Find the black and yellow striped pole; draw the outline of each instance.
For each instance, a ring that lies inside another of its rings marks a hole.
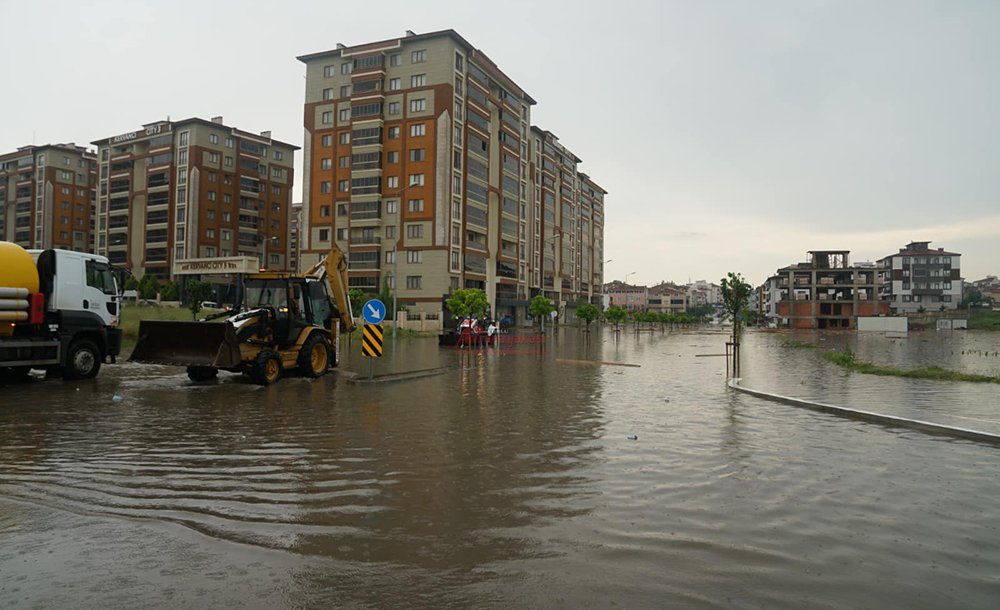
[[[374,359],[381,357],[383,349],[383,328],[381,324],[364,324],[363,328],[362,349],[362,353],[370,358],[370,362],[369,381],[373,378]]]

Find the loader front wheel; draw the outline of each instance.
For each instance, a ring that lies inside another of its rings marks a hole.
[[[326,373],[329,367],[330,357],[330,341],[322,334],[316,331],[306,341],[300,351],[297,359],[299,373],[304,376],[313,377],[319,377]]]
[[[271,350],[262,350],[257,356],[254,362],[252,373],[252,378],[255,383],[262,385],[270,385],[280,380],[283,372],[283,368],[281,360],[278,354]]]

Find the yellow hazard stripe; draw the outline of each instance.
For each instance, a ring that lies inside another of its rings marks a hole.
[[[382,326],[378,324],[365,324],[363,327],[362,350],[364,355],[371,357],[380,357],[382,353],[383,333]]]

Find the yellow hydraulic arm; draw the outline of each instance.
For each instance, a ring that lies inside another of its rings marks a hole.
[[[335,300],[339,312],[340,328],[342,332],[349,332],[355,329],[354,318],[348,294],[348,266],[346,257],[336,244],[332,243],[330,253],[313,266],[305,275],[321,280],[326,279],[331,294]]]

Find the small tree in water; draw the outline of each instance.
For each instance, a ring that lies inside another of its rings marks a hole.
[[[733,375],[739,377],[738,345],[743,320],[748,309],[753,288],[742,277],[739,273],[729,272],[726,278],[721,279],[721,291],[725,313],[733,320],[733,334],[732,341],[734,345],[733,360]]]
[[[585,329],[588,333],[590,324],[600,316],[600,310],[595,304],[583,302],[577,305],[576,310],[576,316],[584,321],[586,325]]]
[[[619,332],[619,325],[625,321],[628,317],[628,311],[624,308],[620,306],[612,306],[607,309],[604,316],[607,321],[613,323],[615,327],[615,331]]]
[[[484,315],[488,307],[488,302],[484,291],[477,288],[458,289],[446,301],[446,305],[454,318],[459,319],[469,315],[477,317]]]
[[[540,319],[544,328],[544,318],[550,315],[554,308],[549,299],[543,295],[537,295],[529,302],[529,313],[534,317]]]

